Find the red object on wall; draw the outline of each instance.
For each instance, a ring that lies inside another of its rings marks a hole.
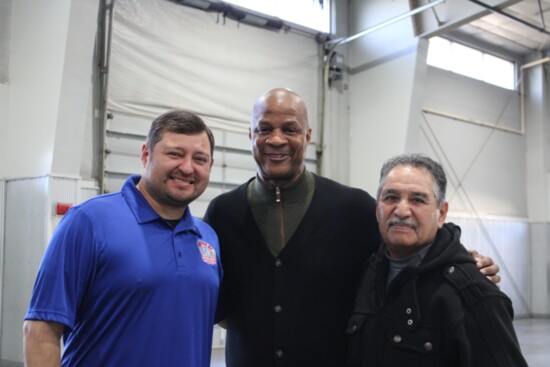
[[[72,204],[66,203],[56,203],[55,211],[56,215],[65,215],[67,212],[72,206]]]

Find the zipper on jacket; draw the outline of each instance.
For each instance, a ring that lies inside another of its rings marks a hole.
[[[280,237],[280,241],[281,249],[285,247],[286,242],[285,237],[284,214],[281,192],[280,188],[277,186],[275,186],[275,201],[278,205],[279,209],[279,221]]]

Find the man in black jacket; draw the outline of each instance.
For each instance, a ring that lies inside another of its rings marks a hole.
[[[375,216],[375,200],[363,190],[348,187],[309,172],[305,167],[305,152],[312,136],[305,103],[295,92],[282,88],[276,88],[260,96],[255,103],[249,130],[253,155],[257,165],[257,176],[232,191],[222,194],[211,202],[204,218],[215,230],[219,236],[224,273],[219,318],[227,326],[226,363],[228,367],[342,367],[346,365],[347,347],[346,326],[352,310],[354,297],[363,264],[381,243]],[[496,274],[498,267],[488,258],[483,258],[480,263],[487,275]]]
[[[446,179],[442,166],[425,155],[401,155],[386,162],[382,168],[377,198],[377,218],[383,243],[376,256],[372,258],[361,283],[353,314],[348,327],[350,338],[350,365],[359,367],[392,366],[526,366],[512,325],[513,311],[510,299],[478,271],[472,258],[460,242],[460,228],[450,223],[444,224],[449,204],[445,201]]]

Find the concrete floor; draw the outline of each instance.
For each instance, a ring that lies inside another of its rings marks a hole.
[[[528,363],[529,367],[546,367],[550,366],[550,319],[517,319],[514,323],[523,354]],[[225,367],[224,358],[224,349],[213,349],[211,367]]]
[[[527,362],[530,367],[546,367],[550,366],[550,319],[522,319],[514,321],[515,327],[519,342],[524,356]]]
[[[524,355],[530,367],[546,367],[550,366],[550,318],[548,319],[519,319],[514,322],[519,341]],[[215,349],[213,350],[211,367],[225,367],[224,358],[224,349]],[[23,363],[10,362],[1,360],[0,367],[23,367]]]

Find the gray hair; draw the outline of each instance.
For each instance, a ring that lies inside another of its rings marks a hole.
[[[429,157],[421,154],[402,154],[389,159],[382,166],[380,173],[380,179],[377,194],[377,201],[380,197],[383,184],[391,170],[398,166],[409,166],[417,168],[424,168],[431,174],[433,181],[433,187],[436,200],[438,207],[442,204],[445,199],[447,181],[445,173],[441,165]]]

